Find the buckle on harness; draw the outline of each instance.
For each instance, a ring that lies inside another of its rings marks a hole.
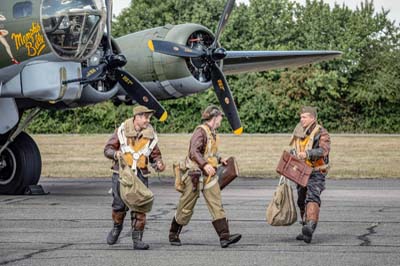
[[[137,161],[140,157],[140,154],[138,153],[133,153],[133,159]]]

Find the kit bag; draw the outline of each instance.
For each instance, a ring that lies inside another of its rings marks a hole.
[[[278,186],[274,194],[273,198],[267,207],[266,214],[266,218],[269,225],[276,226],[286,226],[291,225],[296,222],[297,216],[295,204],[293,196],[293,192],[288,180],[283,176],[281,176]]]
[[[295,156],[286,151],[284,151],[277,166],[276,170],[279,174],[284,176],[302,187],[306,187],[313,168],[308,165],[302,160],[299,159]]]
[[[126,205],[132,210],[136,212],[147,213],[151,211],[153,203],[154,197],[152,192],[137,176],[133,171],[125,162],[121,157],[119,160],[119,172],[120,190],[120,194],[121,198]]]

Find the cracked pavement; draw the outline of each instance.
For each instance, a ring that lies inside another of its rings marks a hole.
[[[41,178],[41,185],[51,194],[40,196],[0,196],[0,265],[193,265],[364,265],[400,265],[400,179],[327,180],[326,189],[322,194],[322,203],[320,219],[313,241],[309,245],[294,239],[302,227],[297,223],[288,227],[272,227],[265,222],[266,206],[271,199],[278,181],[269,179],[238,179],[223,191],[222,197],[232,233],[242,233],[242,240],[226,249],[221,249],[203,198],[199,199],[191,223],[183,228],[181,235],[183,246],[179,247],[168,245],[168,230],[180,194],[173,189],[173,179],[150,179],[150,187],[156,196],[153,209],[149,216],[143,240],[150,244],[150,251],[133,251],[130,233],[130,218],[128,213],[118,244],[109,247],[105,241],[107,233],[111,228],[111,196],[108,192],[111,185],[111,179],[57,179]]]

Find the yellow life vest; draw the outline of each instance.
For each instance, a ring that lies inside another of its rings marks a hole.
[[[118,129],[118,136],[120,144],[120,149],[123,154],[123,158],[125,161],[132,169],[136,174],[136,168],[142,169],[146,168],[148,163],[148,158],[158,141],[157,135],[156,134],[151,126],[141,132],[137,132],[133,129],[133,119],[127,119]],[[141,137],[137,140],[137,135],[140,133]]]
[[[214,139],[214,137],[212,133],[210,128],[206,125],[202,124],[197,127],[198,128],[202,128],[206,133],[207,139],[207,143],[204,152],[203,156],[207,161],[210,165],[217,169],[218,165],[218,153],[219,137],[217,134]],[[201,177],[200,183],[204,183],[200,185],[204,190],[208,189],[215,185],[218,181],[217,175],[212,176],[209,176],[203,180]]]
[[[216,168],[218,165],[218,153],[219,137],[220,136],[216,135],[215,140],[210,129],[207,125],[200,125],[196,128],[200,128],[204,129],[207,135],[207,144],[203,155],[209,164]]]
[[[123,153],[123,157],[126,163],[131,167],[132,167],[134,158],[133,157],[136,152],[137,153],[145,147],[150,141],[150,140],[146,138],[142,138],[136,141],[132,138],[128,138],[127,140],[130,147],[134,152],[135,153],[128,152]],[[137,160],[136,165],[136,167],[142,169],[147,167],[147,159],[145,155],[141,154]]]
[[[298,138],[294,138],[294,141],[292,141],[292,146],[296,151],[297,152],[295,153],[304,152],[313,148],[312,147],[314,140],[316,134],[320,131],[321,127],[321,126],[317,124],[313,130],[310,135],[307,136],[303,139]],[[325,164],[324,158],[321,158],[315,161],[312,161],[308,159],[307,158],[305,162],[310,166],[316,169],[327,169],[328,167],[329,166]]]
[[[207,139],[207,143],[204,152],[203,156],[208,163],[217,169],[218,163],[218,153],[219,137],[218,135],[214,138],[210,129],[207,125],[199,125],[196,129],[200,127],[206,132]],[[209,176],[204,180],[203,175],[200,179],[200,184],[201,190],[210,188],[219,181],[216,175],[213,177]],[[191,160],[189,154],[186,158],[185,163],[187,171],[191,169],[199,169],[199,167],[196,163]],[[186,174],[182,180],[184,180],[187,176]]]

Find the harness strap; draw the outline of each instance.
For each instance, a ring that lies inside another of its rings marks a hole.
[[[304,147],[304,151],[309,150],[311,150],[314,142],[315,137],[320,130],[321,128],[322,127],[318,124],[317,124],[308,137],[308,140]],[[301,151],[301,147],[300,142],[301,142],[299,138],[294,138],[294,136],[291,142],[292,147],[295,148],[296,152],[300,152]],[[313,170],[318,171],[322,171],[327,170],[330,168],[329,164],[326,164],[324,161],[324,164],[319,166],[313,167]],[[307,160],[306,162],[311,166],[313,166],[313,164],[311,161]]]
[[[125,135],[125,123],[122,123],[117,132],[120,144],[120,148],[123,153],[131,153],[133,159],[131,168],[135,173],[136,175],[137,169],[137,162],[142,155],[148,157],[158,142],[158,138],[154,131],[154,138],[147,143],[146,144],[142,149],[136,152],[127,143],[127,139]]]
[[[317,124],[311,133],[309,137],[309,142],[307,144],[306,150],[308,150],[312,149],[312,147],[314,140],[316,134],[317,134],[321,127],[319,124]]]

